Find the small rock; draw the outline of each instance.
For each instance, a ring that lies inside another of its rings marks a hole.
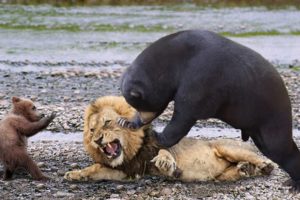
[[[73,168],[78,168],[79,167],[78,163],[72,163],[70,166]]]
[[[61,170],[58,170],[57,173],[58,175],[63,176],[65,175],[65,171]]]
[[[117,185],[116,188],[117,190],[121,190],[125,188],[124,187],[123,185]]]
[[[65,197],[72,197],[75,195],[73,193],[63,192],[59,191],[52,196],[60,198]]]
[[[40,169],[41,168],[45,166],[45,163],[43,162],[38,162],[37,165]]]
[[[150,192],[149,195],[154,197],[158,197],[159,195],[159,191],[156,191],[154,190]]]
[[[172,194],[172,189],[168,188],[163,188],[160,193],[160,194],[164,196],[168,196]]]
[[[145,180],[145,184],[147,185],[151,185],[152,183],[152,181],[150,180]]]
[[[41,189],[45,188],[45,185],[42,183],[38,184],[35,186],[39,189]]]
[[[131,190],[127,191],[127,193],[128,195],[132,195],[136,193],[136,191],[134,190]]]
[[[39,92],[43,93],[47,93],[47,90],[45,89],[43,89]]]
[[[74,184],[72,184],[71,186],[70,184],[70,189],[74,190],[79,188],[78,187],[78,186]]]
[[[119,194],[111,194],[110,197],[110,199],[115,199],[119,198]]]

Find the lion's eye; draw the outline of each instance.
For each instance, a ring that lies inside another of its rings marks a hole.
[[[33,110],[35,111],[36,110],[36,106],[33,106],[32,109]]]
[[[90,132],[94,132],[94,130],[96,129],[92,128],[91,127]]]
[[[112,120],[106,120],[104,123],[103,127],[106,128],[110,125],[111,121]]]

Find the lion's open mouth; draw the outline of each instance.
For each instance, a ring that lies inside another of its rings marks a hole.
[[[117,139],[113,141],[104,145],[102,148],[103,152],[105,153],[107,157],[111,159],[112,157],[113,159],[118,157],[121,153],[121,145],[119,140]]]

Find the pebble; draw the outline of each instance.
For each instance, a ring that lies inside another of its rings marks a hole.
[[[172,194],[172,189],[168,188],[163,188],[160,193],[160,194],[164,196],[168,196]]]
[[[71,186],[70,184],[70,189],[74,190],[78,189],[78,186],[76,184],[72,184]]]
[[[60,198],[65,197],[72,197],[75,195],[72,193],[65,192],[59,191],[52,196]]]
[[[37,165],[39,168],[45,167],[45,163],[43,162],[38,162]]]
[[[65,175],[65,171],[63,170],[58,170],[57,173],[58,175],[63,176]]]
[[[153,197],[158,197],[160,192],[155,190],[152,191],[148,194]]]
[[[123,185],[117,185],[116,188],[117,190],[121,190],[125,188],[124,187]]]
[[[78,168],[79,167],[78,163],[72,163],[70,166],[73,168]]]
[[[39,189],[42,189],[46,187],[45,184],[41,183],[39,184],[38,184],[35,186]]]
[[[39,92],[43,93],[47,93],[47,89],[43,89]]]
[[[136,193],[136,190],[131,190],[127,191],[128,196],[129,195],[132,195]]]
[[[110,197],[112,199],[119,198],[119,194],[111,194]]]

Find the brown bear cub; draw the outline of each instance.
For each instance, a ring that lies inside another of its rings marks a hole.
[[[28,154],[26,149],[27,145],[27,138],[36,134],[40,131],[48,126],[50,122],[54,119],[56,113],[52,113],[51,116],[45,117],[39,114],[35,106],[31,100],[18,98],[19,97],[12,97],[12,109],[0,122],[0,159],[4,166],[4,172],[3,179],[6,180],[11,179],[14,172],[16,168],[25,168],[31,175],[35,180],[45,180],[48,178],[44,176],[36,164]]]

